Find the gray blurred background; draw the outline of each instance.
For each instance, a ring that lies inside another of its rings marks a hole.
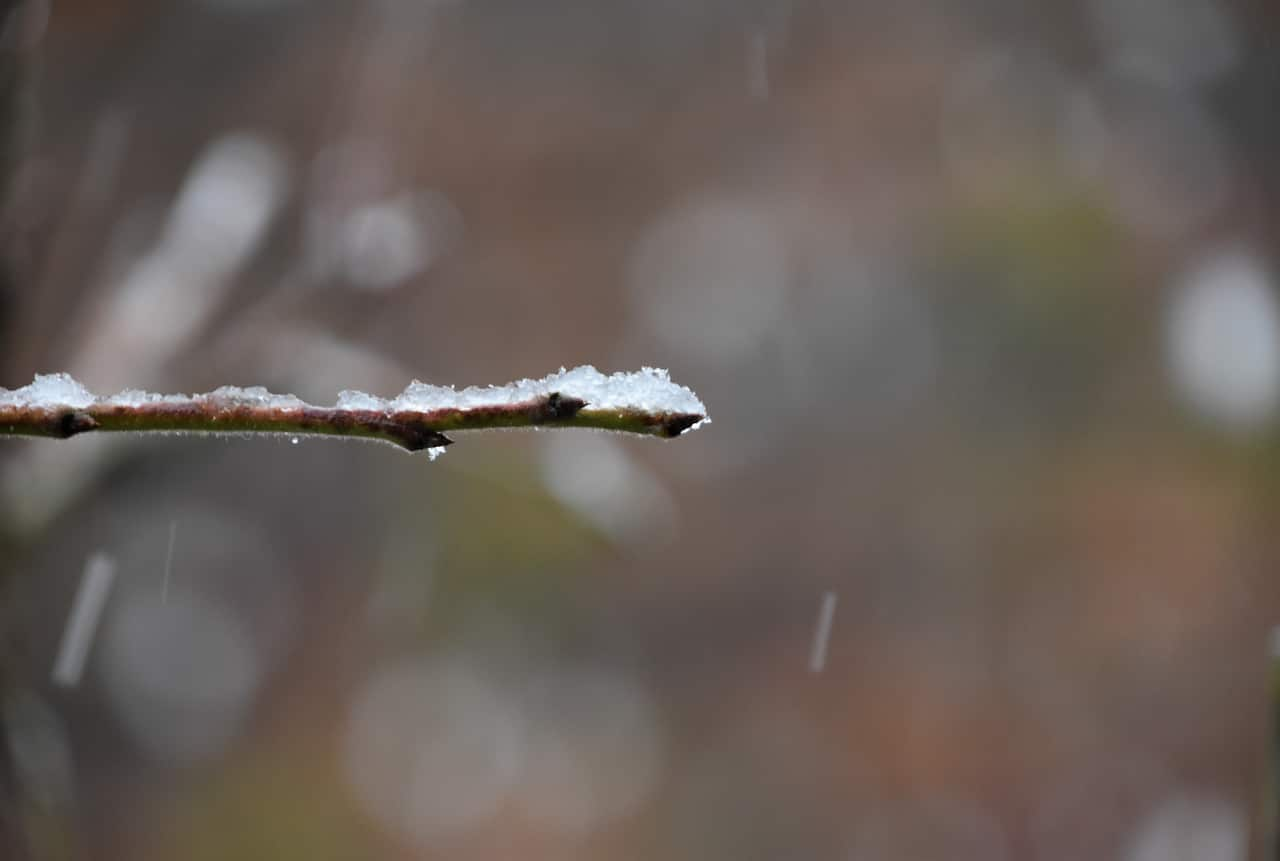
[[[145,437],[0,444],[0,571],[3,575],[9,815],[35,857],[125,859],[1043,859],[1239,859],[1262,856],[1267,634],[1280,609],[1278,217],[1280,213],[1280,8],[1265,0],[733,2],[726,0],[56,0],[47,16],[30,0],[28,19],[3,37],[26,52],[20,157],[13,163],[8,236],[13,274],[0,302],[0,386],[23,386],[37,372],[68,371],[98,392],[260,385],[326,404],[347,387],[393,396],[408,382],[492,384],[588,362],[608,371],[660,365],[703,396],[715,423],[673,443],[579,432],[467,435],[437,463],[376,444]],[[77,591],[96,563],[115,572],[82,675],[59,685],[52,670]]]

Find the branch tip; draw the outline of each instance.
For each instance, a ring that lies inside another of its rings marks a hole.
[[[672,438],[677,437],[696,424],[704,420],[705,416],[690,414],[681,414],[667,417],[663,423],[663,428],[665,435]]]
[[[398,444],[409,452],[416,452],[428,449],[441,448],[454,444],[454,440],[437,431],[419,428],[415,428],[405,432],[401,438],[397,440]]]

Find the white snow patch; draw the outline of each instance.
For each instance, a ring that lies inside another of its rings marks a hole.
[[[461,390],[414,381],[397,397],[388,401],[360,391],[344,390],[338,396],[336,408],[401,412],[426,412],[444,409],[467,409],[505,406],[527,402],[554,393],[586,401],[586,409],[595,411],[632,410],[655,414],[706,414],[706,407],[691,390],[672,381],[667,370],[645,367],[641,371],[604,374],[590,366],[581,366],[537,379],[524,379],[501,386],[469,387]],[[95,405],[134,407],[160,403],[211,402],[291,410],[306,408],[310,405],[291,394],[274,394],[262,387],[224,386],[204,395],[163,395],[132,389],[99,399],[69,375],[60,373],[37,376],[31,385],[15,390],[0,389],[0,405],[53,410],[86,408]]]
[[[358,390],[344,390],[339,393],[335,406],[340,409],[355,410],[364,410],[383,411],[387,409],[388,404],[385,400]]]
[[[308,406],[305,402],[291,394],[274,394],[260,386],[245,388],[230,386],[223,386],[206,395],[196,395],[195,400],[209,400],[228,403],[236,405],[255,406],[277,409],[299,409]]]
[[[33,382],[27,386],[13,390],[0,388],[0,405],[13,407],[43,409],[47,410],[71,408],[83,408],[92,405],[96,400],[95,396],[76,380],[66,373],[56,373],[47,375],[36,375]]]
[[[176,403],[188,401],[185,395],[165,395],[134,389],[128,389],[100,401],[105,404],[111,406],[136,407],[160,403]]]
[[[415,380],[389,405],[392,410],[424,411],[510,405],[529,401],[553,393],[586,401],[588,410],[637,410],[651,413],[706,414],[706,407],[691,390],[672,381],[667,370],[647,367],[637,372],[625,372],[606,375],[591,366],[580,366],[570,370],[564,369],[538,380],[524,379],[501,386],[471,387],[460,390],[426,384]]]

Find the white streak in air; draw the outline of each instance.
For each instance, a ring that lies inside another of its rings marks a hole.
[[[73,605],[72,610],[59,647],[52,676],[55,683],[64,687],[75,687],[80,681],[90,647],[115,575],[116,562],[110,557],[100,552],[89,557]]]
[[[167,603],[167,598],[171,574],[173,554],[176,536],[177,519],[171,520],[169,534],[169,539],[167,548],[162,589],[162,603]]]
[[[821,673],[825,666],[827,654],[827,649],[837,602],[836,593],[828,591],[823,594],[822,602],[820,606],[818,618],[810,653],[809,668],[812,673]]]

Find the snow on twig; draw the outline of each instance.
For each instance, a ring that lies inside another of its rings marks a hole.
[[[427,450],[434,456],[452,442],[446,433],[497,428],[538,427],[584,427],[672,438],[709,421],[705,407],[692,391],[671,381],[666,370],[646,368],[636,372],[605,375],[588,365],[535,380],[525,379],[502,386],[456,389],[413,382],[398,396],[388,400],[357,391],[342,391],[333,407],[310,405],[291,395],[272,394],[263,388],[223,387],[204,395],[163,395],[131,390],[108,397],[97,397],[67,374],[37,375],[33,384],[14,390],[0,388],[0,435],[66,438],[93,431],[109,431],[321,435],[383,440],[410,451]]]

